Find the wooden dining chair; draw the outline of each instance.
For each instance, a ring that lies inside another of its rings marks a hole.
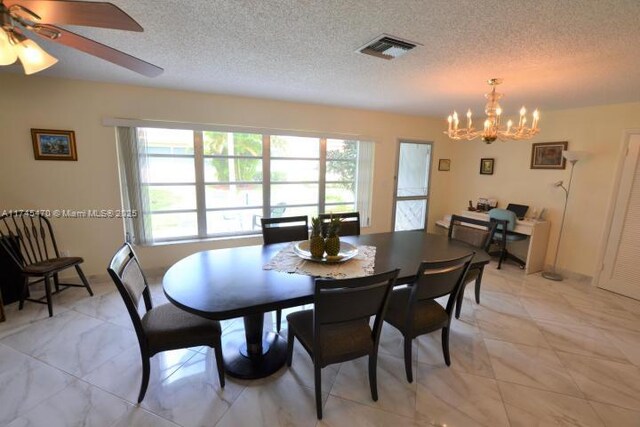
[[[0,216],[0,244],[11,259],[15,267],[19,270],[23,280],[23,284],[20,295],[19,310],[23,309],[25,300],[42,304],[47,304],[49,316],[53,316],[52,296],[70,287],[84,287],[92,297],[93,292],[80,266],[85,261],[80,257],[61,257],[51,223],[44,215],[33,213],[26,214],[17,212]],[[70,268],[74,268],[83,284],[65,283],[60,283],[58,273]],[[29,287],[39,283],[44,283],[45,297],[38,299],[28,298]],[[55,290],[52,292],[52,284]]]
[[[293,216],[291,217],[261,218],[263,241],[265,245],[279,243],[307,240],[309,237],[308,216]],[[276,312],[276,329],[279,333],[281,329],[281,322],[282,312],[279,308]]]
[[[114,255],[107,270],[122,297],[133,324],[138,340],[141,353],[143,373],[138,400],[139,404],[144,398],[148,385],[150,373],[150,358],[159,352],[205,345],[214,349],[220,385],[224,388],[225,384],[221,338],[221,326],[218,321],[206,319],[187,312],[170,303],[153,307],[151,295],[146,278],[132,247],[126,242]],[[141,297],[144,302],[145,312],[141,318],[138,309]]]
[[[448,236],[450,240],[460,241],[480,250],[487,251],[498,223],[494,221],[487,221],[455,215],[451,215],[451,220],[449,225]],[[455,313],[455,317],[459,318],[464,297],[464,292],[468,283],[475,282],[475,299],[477,304],[480,304],[480,293],[481,285],[484,269],[484,264],[477,266],[471,266],[468,271],[463,282],[460,292],[458,294]]]
[[[328,224],[330,221],[331,217],[340,218],[341,224],[339,235],[342,236],[359,236],[361,227],[360,220],[360,216],[359,212],[348,212],[346,213],[328,213],[320,214],[319,217],[322,224],[323,233],[326,237]]]
[[[371,394],[374,401],[378,401],[377,386],[377,357],[381,328],[390,293],[395,283],[399,270],[397,269],[386,273],[356,278],[337,280],[316,279],[314,298],[315,305],[314,309],[295,312],[287,316],[288,332],[287,366],[292,366],[293,348],[296,337],[313,360],[317,418],[322,419],[321,369],[331,364],[343,362],[365,356],[369,356],[369,377]],[[370,328],[370,317],[375,315],[374,328]]]
[[[445,363],[450,366],[449,341],[449,330],[454,308],[458,294],[475,253],[471,253],[462,257],[444,261],[430,262],[422,262],[418,270],[415,280],[406,287],[394,290],[391,294],[387,311],[384,320],[400,331],[404,338],[404,349],[405,369],[408,382],[413,382],[412,367],[412,342],[415,337],[442,329],[442,344]],[[435,299],[448,295],[447,307],[442,307]]]

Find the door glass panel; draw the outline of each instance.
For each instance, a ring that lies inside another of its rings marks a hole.
[[[427,144],[401,143],[400,148],[399,159],[397,197],[427,196],[431,146]]]
[[[427,201],[425,200],[398,200],[396,205],[395,222],[395,231],[415,230],[424,229],[425,225],[425,220]]]

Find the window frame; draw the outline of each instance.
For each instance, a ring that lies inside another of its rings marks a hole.
[[[275,131],[269,132],[251,129],[204,128],[199,126],[181,127],[181,129],[193,131],[194,141],[194,154],[184,154],[149,153],[146,157],[179,158],[194,158],[195,182],[167,183],[144,183],[145,186],[182,185],[195,187],[196,195],[196,209],[183,209],[156,211],[148,210],[142,215],[151,215],[177,213],[196,213],[197,235],[189,235],[161,238],[153,238],[153,230],[150,230],[154,244],[176,243],[190,241],[198,241],[225,238],[238,238],[261,235],[261,229],[243,231],[237,230],[226,233],[207,233],[207,213],[212,212],[248,210],[262,209],[262,217],[270,217],[271,205],[271,185],[276,184],[302,184],[309,183],[318,185],[318,199],[315,203],[287,204],[287,208],[310,207],[317,208],[319,213],[326,212],[327,207],[350,205],[357,211],[358,195],[358,156],[354,159],[327,159],[327,139],[335,139],[345,141],[355,141],[355,143],[372,142],[370,138],[365,139],[353,136],[320,136],[308,133],[302,135]],[[225,183],[205,181],[205,159],[220,159],[218,158],[232,159],[241,158],[262,160],[262,181],[237,181]],[[262,156],[233,155],[220,155],[204,154],[204,132],[240,133],[262,135]],[[262,184],[262,205],[216,208],[206,208],[206,189],[207,185],[244,184]],[[280,182],[271,180],[271,160],[311,161],[319,161],[318,181],[294,181]],[[319,142],[319,150],[318,157],[293,157],[271,156],[271,139],[277,137],[297,136],[317,138]],[[356,172],[353,180],[326,180],[327,168],[327,161],[355,162]],[[354,183],[354,200],[350,202],[326,202],[326,187],[330,184],[343,184]],[[175,127],[161,124],[148,125],[146,123],[135,128],[175,129]]]

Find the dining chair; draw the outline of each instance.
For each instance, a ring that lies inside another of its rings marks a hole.
[[[381,329],[390,294],[399,272],[398,268],[392,271],[364,277],[337,280],[315,279],[314,309],[295,312],[287,316],[288,330],[287,367],[292,365],[294,341],[298,339],[313,361],[314,367],[315,396],[318,419],[322,419],[321,369],[329,365],[355,359],[365,356],[369,356],[369,378],[371,395],[374,401],[378,401],[377,384],[377,356]],[[372,329],[370,325],[370,316],[376,316]]]
[[[25,300],[42,304],[47,304],[49,316],[53,316],[52,296],[70,287],[84,287],[92,297],[93,292],[87,279],[80,266],[84,261],[82,257],[61,257],[51,223],[44,215],[36,213],[24,213],[16,212],[0,216],[0,243],[23,279],[23,283],[20,295],[19,310],[23,309]],[[59,279],[59,273],[73,267],[83,284],[61,283]],[[39,283],[44,283],[45,297],[38,299],[28,298],[30,286]],[[52,283],[55,290],[52,293]]]
[[[526,239],[527,235],[512,233],[515,228],[517,220],[516,214],[510,210],[498,208],[495,208],[489,211],[489,216],[490,220],[505,222],[506,228],[501,222],[497,225],[493,240],[500,246],[499,256],[499,260],[497,269],[501,269],[502,262],[506,259],[510,259],[516,262],[522,270],[526,267],[526,262],[522,260],[507,250],[507,244],[510,242],[521,241]]]
[[[450,324],[456,300],[475,252],[454,259],[432,262],[422,262],[419,268],[414,281],[405,287],[394,290],[390,295],[388,308],[384,320],[400,331],[404,338],[404,349],[405,369],[408,382],[413,382],[412,367],[412,341],[419,336],[442,329],[442,343],[443,353],[446,365],[450,366],[449,341]],[[441,306],[435,299],[449,295],[445,308]]]
[[[264,245],[279,243],[307,240],[309,237],[308,216],[293,216],[290,217],[261,218],[262,233]],[[276,312],[276,329],[279,333],[281,329],[281,322],[282,312],[279,308]]]
[[[187,312],[170,303],[164,304],[154,307],[146,277],[130,244],[126,243],[114,254],[107,269],[123,300],[130,316],[137,336],[141,354],[143,372],[141,386],[138,398],[138,404],[144,399],[148,385],[150,373],[150,358],[159,352],[205,345],[214,349],[220,386],[224,387],[225,383],[221,339],[221,326],[218,321],[206,319]],[[145,313],[141,317],[138,309],[141,297],[144,302]]]
[[[451,215],[448,233],[448,239],[463,242],[477,249],[487,251],[491,242],[497,223],[494,221],[487,221],[455,215]],[[477,266],[471,266],[466,275],[457,298],[455,317],[459,318],[464,297],[465,288],[470,282],[475,282],[475,299],[477,304],[480,304],[480,293],[481,285],[484,269],[484,264]]]
[[[326,235],[327,230],[327,226],[330,221],[331,217],[337,218],[341,218],[341,225],[339,235],[342,236],[359,236],[361,227],[360,222],[360,216],[359,212],[349,212],[345,213],[328,213],[320,214],[319,217],[322,224],[323,231],[323,235]]]

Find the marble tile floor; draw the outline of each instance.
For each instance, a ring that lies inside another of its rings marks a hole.
[[[485,271],[480,306],[474,302],[471,285],[467,291],[461,318],[452,323],[451,345],[452,367],[444,365],[439,332],[414,341],[414,383],[407,383],[404,372],[401,334],[386,324],[383,330],[378,367],[380,401],[372,402],[369,393],[366,358],[324,368],[322,375],[324,420],[316,421],[312,362],[297,343],[292,368],[284,368],[268,378],[252,381],[241,381],[228,377],[225,389],[219,387],[213,353],[206,346],[157,354],[152,360],[150,385],[144,402],[135,405],[141,374],[139,347],[125,308],[112,282],[92,283],[96,295],[90,298],[83,289],[70,289],[55,297],[55,318],[47,318],[46,307],[28,302],[21,312],[14,303],[6,307],[8,321],[0,324],[0,426],[16,427],[37,426],[161,426],[386,426],[571,426],[640,427],[640,302],[574,281],[550,282],[537,275],[525,276],[521,270],[508,264],[498,271],[493,263]],[[151,289],[155,305],[166,302],[157,277]],[[241,320],[223,321],[223,335],[243,328]],[[271,329],[274,315],[268,314],[265,327]]]

